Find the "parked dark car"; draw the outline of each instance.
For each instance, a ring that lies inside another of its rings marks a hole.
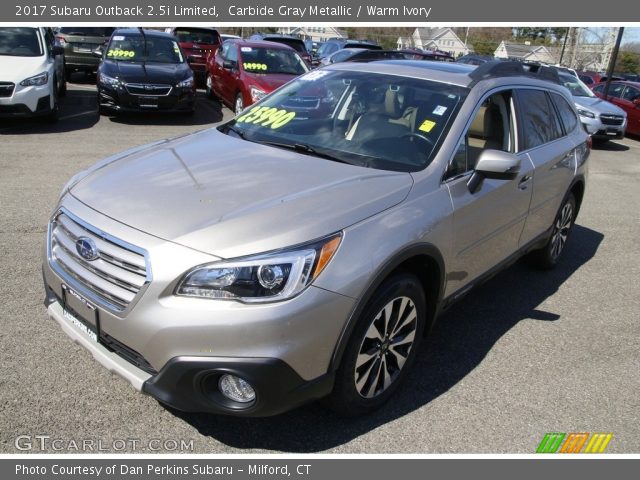
[[[236,114],[294,78],[309,71],[308,66],[297,52],[287,45],[266,41],[228,40],[209,61],[208,65],[207,86],[207,94],[210,98],[217,97],[224,103],[234,109]]]
[[[251,36],[248,40],[259,41],[268,41],[286,45],[294,49],[308,65],[311,65],[312,57],[307,49],[304,41],[298,38],[285,35],[271,34],[264,34],[258,33]]]
[[[184,53],[190,66],[194,72],[194,75],[197,82],[203,84],[206,78],[206,66],[209,55],[214,55],[222,42],[221,37],[216,28],[198,27],[169,27],[165,31],[177,38],[178,42]]]
[[[98,79],[97,83],[99,107],[101,112],[108,111],[118,112],[125,111],[175,111],[194,112],[196,90],[193,73],[177,41],[173,36],[166,33],[150,30],[144,31],[137,29],[120,29],[115,31],[103,55],[98,71]]]
[[[319,65],[322,59],[342,49],[349,48],[361,48],[373,50],[382,50],[382,47],[373,43],[355,40],[343,39],[330,39],[320,46],[317,51],[312,60],[312,65],[316,66]]]
[[[56,43],[64,49],[66,78],[72,73],[78,71],[93,74],[98,70],[99,60],[93,53],[97,48],[105,46],[114,30],[114,27],[77,27],[61,27],[56,34]]]
[[[605,83],[601,82],[592,88],[593,92],[599,97],[604,99],[616,105],[622,109],[627,113],[627,134],[640,135],[640,83],[627,81],[612,81],[609,87],[608,96],[604,96]]]
[[[591,71],[578,71],[577,74],[579,79],[584,83],[590,88],[601,81],[602,75],[599,73]]]

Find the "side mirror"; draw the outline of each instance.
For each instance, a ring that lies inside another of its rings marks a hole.
[[[467,184],[468,189],[471,193],[475,193],[480,186],[484,178],[507,180],[514,179],[520,171],[521,163],[520,159],[516,156],[510,153],[497,150],[487,149],[481,153],[476,164],[475,170]]]
[[[64,53],[64,49],[63,47],[58,45],[54,45],[52,48],[52,52],[53,56],[57,56],[65,54]]]
[[[633,99],[632,102],[635,106],[640,106],[640,97],[637,97]]]
[[[97,47],[96,49],[92,51],[92,54],[93,56],[101,58],[103,56],[104,50],[102,47]]]
[[[236,62],[232,60],[223,60],[223,68],[230,70],[232,70],[236,68]]]

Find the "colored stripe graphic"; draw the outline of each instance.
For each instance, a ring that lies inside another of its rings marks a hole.
[[[562,447],[559,453],[579,453],[587,440],[589,436],[589,433],[570,433],[567,438]]]
[[[603,453],[613,436],[613,433],[595,433],[592,437],[587,446],[584,453]]]
[[[565,433],[547,433],[537,448],[536,453],[555,453],[558,449],[562,441],[566,435]]]

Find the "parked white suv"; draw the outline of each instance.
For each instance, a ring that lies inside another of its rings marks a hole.
[[[0,117],[44,116],[53,121],[57,120],[58,110],[58,96],[65,94],[64,60],[62,47],[55,46],[52,32],[47,27],[1,27],[0,32]]]

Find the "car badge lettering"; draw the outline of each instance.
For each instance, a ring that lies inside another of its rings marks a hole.
[[[89,261],[93,261],[99,257],[99,252],[97,247],[94,241],[87,237],[80,237],[76,242],[76,250],[79,255],[85,260]]]

